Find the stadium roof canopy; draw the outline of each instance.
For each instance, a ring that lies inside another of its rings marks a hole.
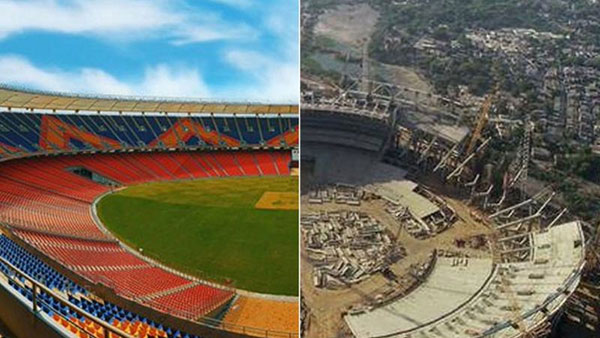
[[[95,96],[26,90],[0,84],[0,107],[20,109],[66,111],[130,112],[152,112],[214,114],[298,114],[298,105],[286,104],[270,104],[223,102],[212,102],[188,99],[116,96]]]
[[[423,196],[414,191],[418,185],[412,181],[406,180],[399,181],[380,182],[373,184],[374,191],[379,195],[382,196],[396,204],[409,208],[410,212],[416,217],[422,219],[436,213],[440,210],[438,206]]]

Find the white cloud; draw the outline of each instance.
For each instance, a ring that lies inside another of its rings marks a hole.
[[[122,81],[99,69],[85,68],[74,71],[66,71],[59,69],[43,69],[35,66],[25,59],[17,56],[0,56],[0,83],[4,83],[23,86],[33,89],[77,93],[112,95],[142,95],[184,97],[207,98],[211,97],[211,93],[208,87],[197,70],[184,67],[179,67],[162,64],[147,68],[141,81]]]
[[[214,13],[206,11],[200,14],[195,14],[185,6],[176,6],[181,1],[153,0],[36,0],[0,0],[0,12],[2,16],[0,23],[0,39],[26,31],[47,31],[68,34],[92,35],[110,39],[136,39],[163,36],[178,44],[218,40],[247,38],[255,33],[251,28],[243,24],[227,22]]]
[[[227,61],[234,66],[239,69],[245,71],[256,71],[268,66],[272,62],[269,58],[264,55],[254,51],[232,50],[227,52],[225,56]]]
[[[0,59],[0,82],[5,83],[22,85],[44,90],[71,91],[81,91],[84,87],[86,92],[95,93],[104,92],[110,94],[133,94],[132,89],[101,70],[85,68],[75,72],[66,72],[58,69],[44,70],[36,67],[25,59],[14,56],[2,56]]]
[[[272,33],[284,39],[292,39],[297,40],[299,32],[299,11],[298,4],[291,1],[279,1],[268,7],[268,10],[264,11],[264,26]]]
[[[159,96],[181,97],[210,98],[210,92],[197,69],[190,69],[183,67],[172,67],[165,65],[158,65],[158,66],[146,69],[144,80],[137,90],[145,95]]]
[[[242,37],[246,39],[254,39],[259,35],[253,29],[246,25],[241,24],[236,26],[226,27],[222,26],[219,24],[215,24],[210,26],[197,26],[183,27],[177,30],[176,38],[171,43],[175,45],[181,45],[193,43],[220,40],[225,40],[234,39]]]
[[[187,97],[278,102],[297,102],[299,94],[297,4],[290,6],[282,4],[290,0],[265,3],[253,0],[0,0],[0,40],[25,32],[46,32],[93,37],[111,41],[162,40],[176,46],[211,41],[221,41],[208,56],[228,50],[223,59],[238,71],[240,80],[229,83],[218,82],[208,86],[199,70],[181,65],[175,66],[169,61],[152,61],[153,55],[141,55],[139,50],[133,54],[143,63],[151,65],[140,75],[116,77],[108,69],[86,68],[72,69],[68,67],[60,69],[35,65],[20,56],[0,55],[0,83],[17,84],[44,90],[109,94],[172,96],[183,96]],[[239,20],[239,13],[230,18],[231,9],[204,5],[209,1],[253,13]],[[202,50],[197,54],[189,53],[190,57],[200,59],[204,68],[220,64],[223,60],[217,58],[206,62]]]
[[[297,62],[276,60],[256,52],[235,50],[227,53],[226,59],[231,65],[250,76],[251,83],[228,85],[218,88],[211,88],[204,80],[200,72],[196,69],[180,65],[160,64],[146,68],[142,77],[136,80],[127,80],[119,79],[101,69],[91,68],[83,68],[69,71],[55,68],[42,68],[33,64],[23,57],[11,55],[0,55],[0,83],[23,86],[32,89],[73,93],[111,95],[132,95],[166,97],[179,97],[236,101],[291,103],[297,103],[299,96],[299,78]]]
[[[254,51],[236,50],[232,50],[226,53],[225,58],[232,66],[251,75],[256,81],[255,85],[246,87],[241,89],[234,94],[241,98],[247,98],[257,101],[299,103],[300,83],[298,64],[294,58],[286,59],[276,59]]]

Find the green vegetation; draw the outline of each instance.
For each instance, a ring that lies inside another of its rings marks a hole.
[[[535,166],[530,169],[530,175],[538,179],[549,183],[561,194],[564,204],[570,212],[586,221],[593,223],[600,221],[600,198],[596,184],[600,183],[600,157],[592,153],[588,148],[568,156],[558,156],[557,164],[553,170],[541,170]]]
[[[384,16],[381,22],[382,29],[400,28],[411,36],[418,37],[424,32],[434,33],[443,37],[447,40],[456,38],[470,28],[481,28],[492,30],[508,27],[531,28],[545,31],[562,32],[560,23],[546,18],[544,14],[549,14],[554,18],[560,18],[569,5],[565,2],[553,0],[545,1],[501,0],[457,0],[411,1],[404,5],[399,6],[393,2],[385,0],[371,0],[373,4],[380,9]]]
[[[446,95],[455,90],[460,85],[466,85],[476,95],[486,94],[498,81],[503,90],[509,91],[514,94],[531,91],[532,84],[522,76],[524,69],[508,70],[505,61],[484,53],[473,53],[477,50],[466,37],[466,33],[473,29],[496,30],[504,28],[530,28],[540,31],[564,34],[594,44],[600,42],[600,28],[595,25],[583,25],[575,32],[570,27],[573,20],[584,20],[600,16],[600,7],[586,0],[563,1],[559,0],[537,1],[509,0],[452,0],[408,1],[401,3],[385,0],[370,0],[369,3],[378,10],[381,16],[371,40],[370,55],[379,62],[417,68],[424,72],[438,93]],[[442,55],[428,55],[417,50],[414,46],[417,41],[423,37],[432,38],[446,45]],[[573,57],[561,61],[563,65],[576,64],[585,62],[580,58]],[[560,58],[560,42],[556,42],[555,54]],[[593,68],[598,62],[588,61]],[[548,46],[537,46],[542,50]]]
[[[571,173],[584,179],[600,185],[600,156],[593,154],[589,148],[577,152],[568,156],[559,157],[557,163],[556,168],[559,170]]]
[[[322,65],[311,56],[307,56],[302,58],[301,63],[301,71],[305,74],[310,74],[330,79],[335,81],[340,78],[341,78],[341,74],[333,70],[329,70],[325,69]]]
[[[452,87],[455,91],[459,85],[467,85],[475,95],[483,96],[488,93],[492,89],[494,84],[493,71],[494,62],[491,57],[483,56],[475,58],[467,55],[462,56],[446,57],[434,57],[430,56],[420,58],[418,62],[418,67],[424,70],[435,87],[436,91],[445,95],[448,94],[448,89]]]
[[[143,248],[144,254],[178,270],[206,279],[229,284],[235,287],[256,292],[289,295],[297,295],[298,285],[298,211],[258,210],[253,207],[264,192],[297,192],[298,177],[261,177],[257,178],[230,178],[176,182],[163,182],[134,186],[103,198],[98,205],[98,214],[105,226],[126,243],[135,248]]]

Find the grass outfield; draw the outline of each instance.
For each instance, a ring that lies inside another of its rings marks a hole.
[[[198,277],[223,283],[233,282],[233,287],[256,292],[296,296],[298,292],[298,210],[255,210],[255,205],[265,191],[278,192],[298,192],[298,177],[243,177],[174,182],[160,182],[134,186],[102,198],[98,204],[98,215],[106,227],[121,240],[135,248],[143,248],[144,254],[167,265]]]

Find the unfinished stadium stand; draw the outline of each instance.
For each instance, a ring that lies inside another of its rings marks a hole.
[[[508,337],[520,336],[518,321],[529,329],[536,327],[553,315],[570,296],[578,284],[584,263],[583,231],[579,222],[571,222],[552,227],[546,231],[531,233],[530,237],[533,253],[530,259],[520,262],[494,264],[491,258],[438,258],[432,270],[424,282],[408,295],[376,308],[357,310],[345,315],[344,319],[356,337],[438,337],[461,336]],[[502,286],[501,275],[506,275],[513,290],[509,292]],[[511,310],[518,306],[518,319]]]
[[[290,105],[215,104],[142,99],[89,97],[22,91],[0,86],[0,225],[5,234],[0,236],[0,284],[20,301],[34,311],[41,309],[37,315],[62,335],[73,337],[197,337],[166,326],[104,300],[93,292],[97,287],[106,288],[126,304],[133,302],[149,313],[167,314],[198,326],[200,331],[207,329],[242,335],[298,337],[298,330],[288,320],[281,324],[235,318],[232,323],[227,323],[228,312],[232,307],[245,313],[270,304],[248,301],[237,304],[236,290],[203,281],[167,268],[133,253],[98,227],[91,209],[99,197],[119,187],[153,181],[235,176],[290,175],[291,150],[298,142],[298,108]],[[290,305],[281,306],[273,304],[271,310],[285,314]]]

